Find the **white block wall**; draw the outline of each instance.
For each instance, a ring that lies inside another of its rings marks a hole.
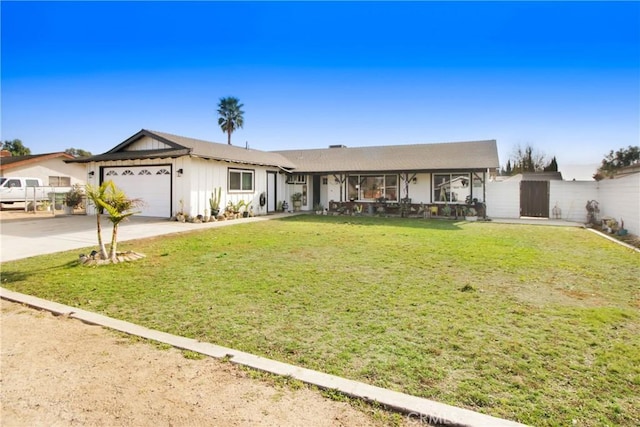
[[[624,226],[629,232],[636,235],[640,235],[640,172],[623,178],[602,180],[598,182],[598,199],[601,216],[609,216],[615,218],[617,221],[624,220]]]
[[[549,218],[554,218],[552,211],[556,204],[561,210],[560,218],[564,220],[585,223],[587,214],[586,207],[587,202],[591,200],[598,200],[598,195],[597,182],[593,181],[550,181],[550,207]]]
[[[556,203],[561,210],[561,219],[582,223],[586,222],[586,205],[589,200],[599,201],[600,215],[612,217],[619,221],[624,219],[624,226],[631,234],[640,235],[640,173],[622,178],[597,181],[550,181],[550,207],[549,218],[553,218],[552,211]],[[507,181],[487,183],[487,215],[496,218],[519,218],[520,180],[507,180]]]
[[[497,218],[520,218],[520,201],[519,197],[520,187],[520,180],[508,180],[501,182],[490,181],[486,185],[486,200],[487,216]]]

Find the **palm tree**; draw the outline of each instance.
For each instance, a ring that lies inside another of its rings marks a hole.
[[[126,194],[111,181],[108,181],[107,190],[104,196],[99,202],[101,207],[105,209],[109,215],[108,219],[113,223],[112,236],[109,254],[109,258],[112,262],[116,262],[117,254],[117,247],[118,227],[121,222],[131,216],[140,212],[134,212],[131,210],[143,203],[140,199],[129,199]]]
[[[244,111],[241,110],[244,104],[239,104],[239,100],[234,97],[227,97],[225,98],[221,98],[218,107],[218,115],[219,113],[218,123],[223,132],[227,133],[228,137],[228,144],[231,145],[231,135],[236,129],[244,127],[243,117]]]
[[[139,213],[130,211],[142,203],[141,199],[129,199],[124,192],[120,189],[110,180],[102,183],[99,187],[94,187],[88,184],[86,192],[89,199],[96,207],[98,241],[100,249],[100,259],[109,259],[113,262],[116,262],[117,252],[117,245],[118,227],[121,222],[130,216]],[[113,226],[109,255],[107,255],[106,249],[102,238],[100,218],[102,209],[106,210],[109,215],[108,219],[112,222]]]
[[[100,251],[100,259],[107,259],[107,253],[105,245],[102,238],[101,229],[101,222],[100,220],[102,208],[101,208],[107,187],[113,181],[104,181],[99,187],[95,187],[89,184],[86,185],[86,194],[88,199],[95,207],[97,226],[97,231],[98,243]]]

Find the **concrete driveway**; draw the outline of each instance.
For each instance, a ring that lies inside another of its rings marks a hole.
[[[97,249],[96,216],[80,215],[69,215],[43,218],[25,219],[5,219],[0,222],[0,261],[5,262],[40,255],[70,250],[91,247]],[[287,216],[287,214],[278,214],[274,215],[198,224],[173,222],[166,219],[134,216],[119,225],[118,239],[119,242],[175,233],[268,220]],[[103,238],[108,245],[111,237],[112,225],[104,216],[102,220]]]

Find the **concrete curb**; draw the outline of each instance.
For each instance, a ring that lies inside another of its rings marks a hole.
[[[373,386],[367,384],[280,362],[224,347],[162,332],[87,311],[8,290],[0,287],[0,298],[27,305],[34,308],[51,312],[57,315],[64,315],[84,322],[171,345],[178,348],[192,351],[216,358],[229,358],[231,363],[278,375],[288,376],[323,389],[334,389],[346,395],[372,402],[376,402],[389,408],[407,414],[410,418],[424,423],[468,427],[509,427],[524,426],[524,424],[502,419],[418,397]]]
[[[619,240],[612,237],[598,230],[596,230],[592,228],[586,228],[587,230],[592,232],[604,238],[637,252],[640,252],[640,249],[637,248],[631,245]]]

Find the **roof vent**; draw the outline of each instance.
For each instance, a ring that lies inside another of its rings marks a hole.
[[[347,148],[346,146],[341,144],[336,144],[338,145],[329,145],[329,148]]]

